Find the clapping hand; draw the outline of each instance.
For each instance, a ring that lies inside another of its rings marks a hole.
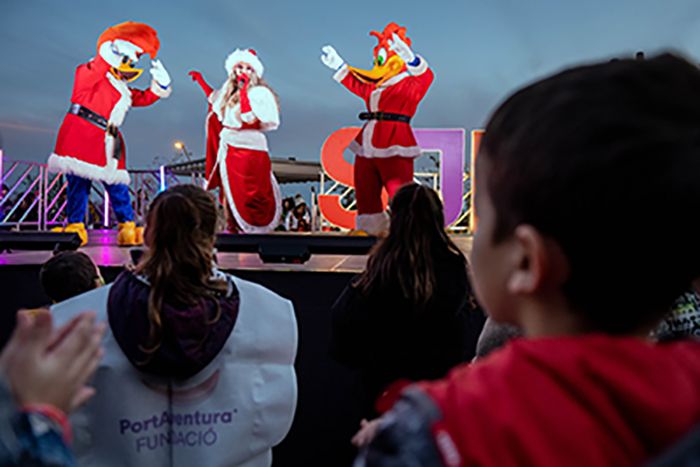
[[[84,312],[76,316],[58,329],[53,329],[53,317],[47,308],[33,315],[27,312],[19,312],[17,316],[17,326],[10,340],[0,356],[0,365],[7,379],[16,403],[20,406],[32,404],[48,404],[66,413],[74,411],[94,394],[94,389],[86,386],[86,382],[96,369],[104,353],[100,343],[107,326],[106,322],[95,324],[96,314],[92,312]]]

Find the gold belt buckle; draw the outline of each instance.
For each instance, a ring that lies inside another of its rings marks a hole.
[[[109,123],[108,122],[107,128],[106,130],[108,134],[116,138],[118,132],[118,128],[116,125]]]

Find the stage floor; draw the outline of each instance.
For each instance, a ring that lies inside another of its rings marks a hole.
[[[366,255],[313,255],[305,264],[263,263],[256,253],[228,253],[218,252],[217,259],[219,266],[225,269],[246,270],[305,271],[344,272],[359,272],[363,270],[367,259]],[[118,247],[116,240],[116,230],[90,230],[88,244],[79,250],[89,255],[98,266],[121,266],[131,262],[130,247]],[[48,251],[17,251],[0,253],[0,265],[11,265],[42,264],[52,256],[52,252]],[[471,236],[465,235],[451,235],[452,239],[464,253],[468,254],[471,248],[472,240]],[[275,233],[269,235],[311,235],[303,233]]]

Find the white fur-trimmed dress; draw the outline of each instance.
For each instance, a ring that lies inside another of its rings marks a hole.
[[[216,90],[209,95],[210,111],[207,117],[207,160],[206,167],[207,189],[220,187],[233,216],[239,227],[246,233],[267,233],[275,229],[280,222],[281,210],[281,193],[271,168],[266,137],[263,132],[277,129],[280,123],[278,106],[274,95],[266,86],[256,86],[248,89],[251,111],[241,115],[239,103],[222,111],[222,90]]]

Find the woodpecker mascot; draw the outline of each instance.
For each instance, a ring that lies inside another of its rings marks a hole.
[[[49,171],[65,173],[68,181],[67,213],[68,224],[63,231],[79,233],[83,244],[87,243],[87,232],[83,223],[85,216],[92,181],[101,181],[104,185],[119,223],[118,245],[134,245],[143,243],[143,228],[135,226],[128,185],[130,180],[125,161],[125,144],[119,129],[130,107],[148,106],[171,93],[170,76],[160,62],[155,59],[160,46],[156,31],[146,24],[128,21],[109,28],[100,35],[97,44],[97,55],[88,62],[81,65],[76,70],[70,107],[59,130],[55,150],[48,160]],[[132,67],[144,53],[150,55],[152,81],[149,90],[132,89],[126,84],[138,78],[143,70]]]
[[[365,101],[368,111],[360,114],[359,119],[368,121],[348,147],[356,154],[354,173],[357,212],[356,229],[375,235],[388,232],[389,216],[382,208],[381,191],[384,186],[391,198],[401,186],[413,182],[413,161],[422,154],[409,123],[433,81],[434,76],[426,61],[411,50],[411,41],[406,35],[406,29],[392,22],[386,26],[382,32],[372,31],[370,35],[375,36],[379,42],[374,49],[374,66],[371,71],[348,66],[331,45],[323,47],[322,63],[336,71],[333,78]]]

